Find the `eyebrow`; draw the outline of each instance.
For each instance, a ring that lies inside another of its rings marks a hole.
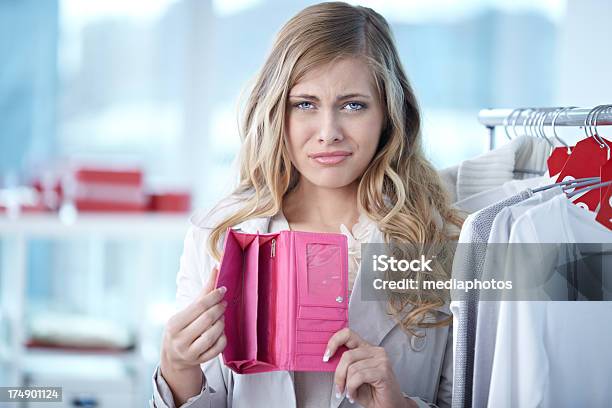
[[[360,97],[363,98],[368,99],[372,98],[368,95],[357,93],[348,93],[350,94],[341,95],[336,98],[337,101],[346,99]],[[319,98],[313,95],[305,94],[299,94],[295,95],[289,95],[289,98],[300,98],[307,99],[315,101],[319,101]]]

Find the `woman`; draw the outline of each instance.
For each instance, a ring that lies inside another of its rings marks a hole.
[[[282,28],[249,96],[241,127],[242,138],[240,183],[235,192],[207,214],[195,214],[186,240],[177,281],[178,312],[168,322],[163,340],[160,368],[155,372],[153,406],[228,407],[335,407],[356,404],[366,407],[450,406],[452,379],[452,348],[450,314],[443,293],[390,294],[388,302],[366,302],[361,299],[359,283],[359,242],[370,242],[438,244],[449,238],[450,226],[459,226],[461,221],[451,208],[436,172],[422,154],[420,143],[420,119],[417,103],[400,62],[387,21],[371,9],[340,3],[323,3],[303,9]],[[334,373],[274,372],[239,376],[225,367],[219,355],[227,341],[223,332],[224,288],[213,289],[226,227],[262,233],[286,229],[346,233],[351,244],[349,327],[331,336],[323,360],[328,360],[342,344],[348,347]]]

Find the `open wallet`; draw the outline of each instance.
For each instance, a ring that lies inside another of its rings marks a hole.
[[[337,331],[348,326],[348,255],[347,238],[342,234],[293,231],[281,231],[276,233],[254,234],[243,233],[228,228],[224,243],[224,251],[215,287],[225,286],[227,290],[224,298],[227,302],[225,313],[225,330],[227,344],[222,354],[224,364],[237,373],[244,374],[281,370],[298,371],[334,371],[345,348],[341,347],[327,363],[322,361],[328,340]]]

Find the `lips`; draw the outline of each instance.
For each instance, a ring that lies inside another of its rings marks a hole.
[[[314,153],[308,156],[315,161],[320,164],[327,165],[334,165],[340,163],[352,154],[351,152],[343,151],[334,151],[330,152],[322,152]]]

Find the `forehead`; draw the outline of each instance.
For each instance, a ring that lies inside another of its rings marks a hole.
[[[337,60],[331,62],[309,70],[291,89],[291,93],[309,94],[318,96],[333,95],[350,91],[350,93],[366,93],[375,96],[375,88],[372,73],[367,63],[360,59],[354,58],[345,58]]]

